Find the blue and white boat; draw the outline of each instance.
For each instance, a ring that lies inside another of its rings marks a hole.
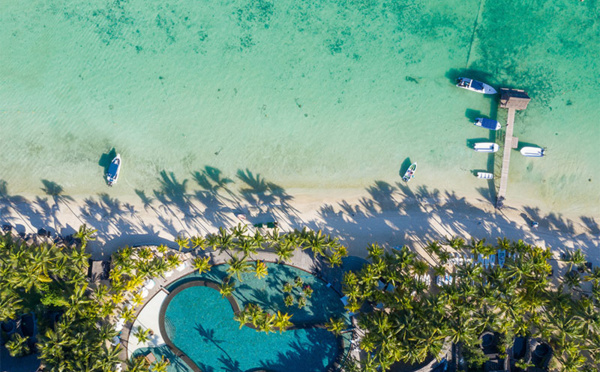
[[[498,264],[500,267],[504,267],[505,262],[506,258],[506,251],[504,250],[498,250]]]
[[[122,163],[121,159],[120,154],[117,154],[115,158],[114,158],[109,166],[106,176],[108,186],[111,186],[117,183],[118,178],[120,171]]]
[[[494,88],[489,85],[478,81],[473,79],[462,77],[458,77],[456,86],[457,87],[480,93],[485,94],[495,94],[498,92]]]
[[[492,119],[484,118],[477,118],[474,123],[474,125],[490,130],[498,130],[501,128],[501,124],[497,121]]]

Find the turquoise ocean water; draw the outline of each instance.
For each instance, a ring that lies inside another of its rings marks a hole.
[[[102,154],[115,147],[125,160],[119,184],[109,191],[114,196],[135,195],[134,189],[149,191],[159,188],[160,171],[173,172],[179,181],[192,178],[192,173],[211,165],[233,179],[238,169],[249,170],[285,188],[322,189],[363,188],[378,180],[397,183],[399,170],[408,157],[420,165],[414,185],[457,192],[458,196],[477,197],[482,184],[470,172],[489,168],[492,160],[467,148],[467,140],[490,137],[488,132],[469,123],[477,115],[505,117],[490,98],[453,87],[453,78],[464,71],[491,84],[526,89],[532,98],[529,108],[516,116],[515,134],[521,141],[548,148],[546,159],[526,159],[513,152],[508,197],[555,210],[587,213],[600,204],[600,156],[596,151],[600,142],[600,6],[597,0],[513,1],[506,0],[292,1],[245,0],[225,1],[184,0],[150,1],[134,0],[88,1],[76,0],[34,1],[8,1],[0,2],[0,179],[6,181],[10,194],[42,194],[42,179],[58,183],[68,195],[85,196],[107,191],[98,162]]]

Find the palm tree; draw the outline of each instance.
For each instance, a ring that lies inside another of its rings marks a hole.
[[[133,357],[127,361],[127,372],[148,372],[149,365],[144,357],[140,355],[141,356]]]
[[[166,258],[167,270],[171,270],[177,267],[181,264],[182,261],[179,255],[177,254],[167,255]]]
[[[293,255],[294,250],[295,249],[291,247],[287,241],[282,242],[282,243],[275,246],[275,252],[277,255],[279,261],[281,262],[285,262],[290,260]]]
[[[594,267],[593,271],[587,275],[585,276],[584,280],[586,281],[590,281],[593,283],[600,283],[600,267]]]
[[[89,265],[89,260],[92,256],[86,252],[83,246],[79,248],[73,248],[70,259],[71,266],[76,268],[80,273],[86,273]]]
[[[227,270],[229,277],[236,276],[239,281],[241,281],[241,274],[249,271],[249,262],[245,261],[245,257],[234,256],[226,262],[230,265]]]
[[[150,329],[145,329],[145,330],[140,326],[139,325],[134,334],[134,335],[137,339],[139,344],[143,344],[147,343],[150,339]]]
[[[259,230],[256,230],[254,234],[251,239],[252,242],[256,248],[257,249],[261,249],[263,248],[263,244],[266,240]]]
[[[569,263],[569,270],[567,271],[571,272],[573,267],[573,266],[580,267],[585,267],[585,262],[586,264],[587,260],[581,249],[577,249],[577,250],[567,256],[564,260],[565,262]]]
[[[581,284],[581,278],[579,275],[576,271],[570,271],[565,274],[563,282],[572,290],[580,288]]]
[[[121,318],[126,322],[124,323],[130,323],[134,321],[135,319],[135,312],[133,308],[131,307],[123,310],[121,314]]]
[[[246,237],[245,234],[247,233],[248,229],[246,225],[240,223],[232,229],[232,236],[237,239],[241,240],[245,238]]]
[[[292,307],[295,301],[294,297],[291,295],[289,295],[284,298],[284,303],[286,307]]]
[[[167,368],[170,364],[170,362],[167,358],[166,360],[164,355],[163,354],[160,361],[156,361],[152,366],[151,369],[152,372],[167,372],[168,370]]]
[[[198,248],[205,251],[207,242],[202,236],[193,236],[191,239],[191,241],[193,248]]]
[[[344,329],[345,327],[345,323],[342,318],[330,318],[330,321],[325,325],[327,330],[328,330],[336,335],[340,335]]]
[[[229,248],[231,244],[233,239],[231,234],[228,233],[227,230],[220,226],[219,231],[217,237],[217,242],[220,247],[221,251]]]
[[[275,327],[277,327],[281,333],[287,329],[289,327],[293,325],[293,324],[290,320],[292,316],[286,313],[282,313],[278,310],[276,318],[274,322]]]
[[[465,244],[465,240],[463,238],[456,236],[457,237],[448,238],[446,239],[446,243],[451,246],[454,250],[460,250],[463,248]]]
[[[168,249],[168,247],[166,245],[162,244],[156,247],[156,248],[159,253],[163,254],[163,255],[167,253]]]
[[[193,265],[194,269],[198,270],[199,274],[201,274],[204,272],[209,272],[212,267],[212,266],[209,261],[210,261],[210,257],[198,257],[193,259]]]
[[[153,257],[154,255],[152,251],[149,247],[144,247],[137,250],[136,253],[138,260],[137,264],[150,261]]]
[[[384,249],[379,244],[375,243],[370,245],[367,248],[368,254],[367,259],[374,261],[378,260],[382,257],[384,253]]]
[[[267,275],[268,273],[267,267],[265,263],[263,261],[257,260],[255,263],[255,276],[260,279],[261,279]]]
[[[79,239],[81,242],[81,246],[84,247],[86,246],[88,241],[92,241],[96,239],[96,238],[92,236],[98,231],[96,229],[88,228],[86,224],[83,224],[79,229],[77,233],[73,234],[74,238]]]
[[[428,272],[429,268],[429,267],[426,262],[425,262],[421,260],[415,260],[412,267],[414,274],[420,276],[424,275]]]
[[[25,355],[29,353],[30,349],[27,343],[29,337],[23,337],[18,333],[14,333],[9,341],[6,342],[5,346],[12,357],[20,357]]]
[[[223,298],[227,297],[232,295],[235,288],[235,284],[233,282],[231,283],[227,282],[229,281],[225,281],[220,285],[219,286],[219,291]]]
[[[248,256],[251,254],[256,254],[257,250],[257,248],[253,241],[253,240],[246,238],[241,238],[238,243],[238,247],[244,254],[244,256]]]
[[[96,360],[96,366],[102,371],[112,371],[115,369],[115,365],[121,362],[119,355],[121,353],[121,349],[119,345],[115,346],[111,346],[107,347],[105,343],[101,348],[101,352],[98,360]]]
[[[175,242],[178,244],[179,250],[180,252],[183,248],[188,249],[189,247],[190,242],[188,237],[182,236],[180,235],[175,238]]]
[[[323,256],[325,252],[326,244],[328,237],[321,232],[320,228],[317,232],[311,231],[311,236],[309,240],[309,247],[312,251],[315,256],[320,255],[318,256]]]
[[[325,254],[326,260],[329,266],[329,267],[334,268],[337,266],[341,266],[343,262],[342,257],[338,252],[334,252],[333,254]]]
[[[240,324],[239,328],[241,329],[243,326],[251,322],[252,318],[250,313],[245,309],[234,315],[234,320],[238,321]]]
[[[4,291],[0,297],[0,321],[2,321],[10,319],[14,319],[16,316],[23,308],[22,303],[23,300],[13,291],[8,291],[10,292],[4,293]]]
[[[264,316],[259,317],[257,321],[257,328],[258,330],[266,333],[273,332],[275,317],[267,313],[264,313]]]

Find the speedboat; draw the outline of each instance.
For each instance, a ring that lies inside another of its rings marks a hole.
[[[117,154],[115,158],[114,158],[109,166],[106,176],[108,186],[111,186],[117,183],[118,178],[120,171],[122,163],[121,159],[120,154]]]
[[[523,156],[530,157],[543,157],[545,154],[545,149],[544,149],[537,147],[523,147],[520,151]]]
[[[482,142],[480,143],[476,143],[474,146],[474,150],[480,152],[497,152],[499,149],[499,145],[495,143]]]
[[[479,126],[486,129],[493,130],[498,130],[501,128],[501,124],[498,121],[486,118],[477,118],[474,124],[474,125]]]
[[[494,88],[489,85],[470,78],[458,77],[456,86],[457,87],[480,93],[485,94],[495,94],[498,92]]]
[[[477,172],[477,178],[482,179],[493,179],[494,177],[493,173],[483,172]]]
[[[416,162],[412,164],[405,173],[403,177],[402,176],[403,181],[408,182],[413,178],[416,172],[417,168],[417,164]]]

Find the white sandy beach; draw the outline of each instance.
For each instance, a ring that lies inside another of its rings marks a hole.
[[[373,242],[391,246],[406,244],[415,250],[432,240],[441,240],[449,236],[485,238],[494,243],[498,237],[522,239],[528,243],[552,247],[556,258],[565,250],[581,248],[594,264],[600,264],[600,214],[577,216],[577,210],[567,216],[525,205],[511,203],[510,195],[506,206],[499,212],[485,199],[468,200],[448,193],[429,192],[423,187],[410,188],[404,185],[379,183],[366,190],[268,190],[264,192],[212,192],[178,193],[175,187],[170,193],[128,198],[114,198],[107,194],[85,198],[61,196],[50,197],[4,195],[0,197],[1,222],[15,227],[18,232],[35,233],[40,227],[63,236],[74,233],[82,223],[98,230],[97,239],[89,244],[95,259],[105,258],[120,247],[127,245],[164,244],[175,247],[174,238],[178,235],[204,235],[217,230],[220,226],[232,227],[241,222],[249,225],[277,221],[283,231],[298,228],[322,229],[348,246],[350,255],[366,256],[365,246]],[[539,222],[539,227],[534,229],[530,227],[531,220]]]

